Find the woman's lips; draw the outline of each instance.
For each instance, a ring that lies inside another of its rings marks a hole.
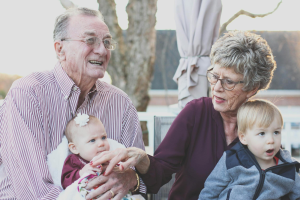
[[[225,99],[221,98],[217,96],[214,96],[215,102],[217,103],[221,103],[225,102]]]

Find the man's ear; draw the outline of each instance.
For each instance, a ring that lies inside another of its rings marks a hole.
[[[65,54],[63,48],[63,42],[61,41],[55,41],[54,46],[57,57],[59,60],[60,61],[64,61],[65,59]]]
[[[68,146],[70,150],[73,154],[79,154],[79,153],[74,143],[70,142],[68,145]]]
[[[244,145],[245,145],[249,144],[247,142],[246,136],[245,138],[245,133],[243,133],[239,132],[238,134],[240,142]]]

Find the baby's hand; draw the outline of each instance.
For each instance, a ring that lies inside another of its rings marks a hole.
[[[80,177],[81,177],[85,174],[91,174],[96,175],[96,172],[101,172],[101,169],[97,167],[92,167],[90,164],[90,163],[86,164],[79,172]]]

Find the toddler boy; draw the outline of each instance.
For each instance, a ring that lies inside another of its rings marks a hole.
[[[247,199],[273,200],[285,198],[293,200],[300,199],[300,178],[297,172],[299,172],[299,163],[292,159],[289,152],[281,149],[281,133],[283,125],[282,115],[276,106],[269,102],[261,100],[255,100],[244,103],[238,111],[237,117],[239,142],[229,150],[225,152],[214,169],[206,180],[205,185],[199,196],[199,200],[218,199],[235,199],[233,200],[242,199],[249,200]]]

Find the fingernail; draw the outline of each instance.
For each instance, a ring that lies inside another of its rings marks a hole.
[[[105,177],[105,172],[103,174]]]
[[[93,161],[90,161],[90,165],[93,165]]]
[[[122,166],[121,164],[122,172],[124,169],[123,164]]]

